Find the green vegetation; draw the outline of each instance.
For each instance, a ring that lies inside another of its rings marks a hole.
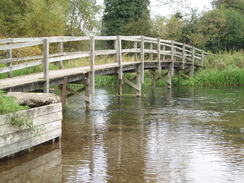
[[[22,106],[18,104],[15,100],[15,98],[10,96],[6,96],[4,92],[0,90],[0,115],[6,114],[7,113],[11,113],[22,110],[25,110],[29,108],[28,106]]]
[[[24,119],[23,117],[16,115],[18,114],[13,114],[13,116],[11,118],[11,124],[17,126],[19,126],[23,128],[27,128],[30,132],[39,132],[39,130],[37,130],[37,126],[34,125],[33,121],[32,121],[25,117]]]
[[[200,71],[196,72],[196,74],[193,78],[175,77],[174,76],[173,83],[175,85],[196,86],[243,86],[244,84],[244,56],[243,52],[235,52],[231,53],[229,52],[225,52],[222,54],[215,54],[217,55],[211,54],[206,57],[206,65],[205,69],[201,69]]]
[[[150,13],[149,9],[150,1],[148,0],[122,0],[118,1],[110,0],[105,0],[104,2],[105,6],[104,15],[103,14],[102,25],[103,23],[102,30],[102,34],[105,35],[149,35],[150,29]]]

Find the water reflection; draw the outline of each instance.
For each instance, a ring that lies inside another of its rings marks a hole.
[[[244,89],[204,89],[184,88],[174,89],[170,92],[166,89],[157,88],[154,92],[149,88],[144,88],[143,96],[139,98],[128,95],[120,97],[115,96],[116,91],[109,89],[97,89],[93,101],[93,108],[89,112],[84,109],[83,100],[76,97],[70,98],[70,106],[65,113],[65,118],[63,122],[62,155],[56,154],[57,158],[62,159],[62,163],[56,163],[45,171],[32,171],[38,173],[37,180],[47,180],[49,170],[56,172],[57,178],[56,182],[116,182],[159,182],[166,183],[185,182],[202,183],[209,182],[222,183],[231,182],[240,183],[244,181],[244,112]],[[20,168],[28,173],[27,165]],[[0,171],[0,178],[7,176]],[[12,167],[16,168],[20,165],[16,164]],[[20,182],[28,180],[22,178]],[[10,170],[5,166],[6,171]],[[14,177],[15,175],[8,175]]]
[[[35,148],[35,150],[30,153],[26,153],[12,159],[4,160],[0,160],[0,182],[5,183],[11,183],[40,182],[62,182],[62,163],[61,150],[57,144],[53,145],[48,144],[42,145],[42,147]]]

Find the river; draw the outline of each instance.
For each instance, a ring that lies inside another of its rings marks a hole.
[[[33,152],[22,154],[14,158],[0,162],[0,181],[9,182],[59,182],[63,183],[84,182],[90,182],[101,183],[105,182],[118,183],[123,182],[130,183],[153,182],[172,183],[184,182],[195,183],[226,183],[231,182],[244,183],[244,88],[173,88],[171,92],[164,88],[157,88],[153,90],[146,86],[142,92],[142,97],[136,97],[131,93],[135,93],[131,88],[125,88],[123,97],[116,96],[116,90],[112,88],[97,88],[93,100],[92,110],[86,111],[84,107],[84,101],[76,96],[69,99],[67,108],[64,115],[62,139],[60,143],[52,144],[45,144],[34,148]]]

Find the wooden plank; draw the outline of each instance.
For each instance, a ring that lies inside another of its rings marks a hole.
[[[33,108],[27,110],[19,111],[15,113],[14,114],[24,117],[27,117],[31,119],[35,118],[39,116],[39,117],[47,115],[47,114],[58,113],[58,112],[62,113],[62,107],[61,103],[57,103],[53,104],[50,104],[46,106],[44,106]],[[4,115],[0,115],[0,129],[3,124],[8,124],[10,123],[10,119],[13,114],[13,113],[11,113]]]
[[[115,36],[94,36],[94,39],[97,40],[115,40],[118,38]]]
[[[13,154],[18,152],[29,148],[35,146],[53,139],[61,136],[61,128],[55,130],[50,133],[50,132],[42,134],[43,135],[33,137],[33,138],[23,141],[22,141],[17,144],[13,144],[4,148],[1,148],[0,157],[4,157],[8,155]]]
[[[54,113],[48,114],[44,116],[37,116],[37,117],[33,119],[34,118],[28,118],[28,120],[32,121],[35,126],[39,126],[45,124],[45,123],[49,123],[53,121],[63,120],[62,119],[62,114],[61,112],[58,112]],[[0,133],[2,137],[3,136],[13,133],[21,131],[27,129],[26,127],[22,127],[15,125],[11,125],[9,122],[8,124],[2,125],[0,129]]]
[[[16,65],[12,65],[11,69],[10,67],[6,67],[0,68],[0,73],[6,73],[6,72],[18,70],[31,67],[34,66],[40,65],[44,62],[41,60],[36,60],[38,61],[28,62]]]
[[[84,99],[85,101],[90,102],[90,97],[89,97],[78,92],[68,87],[67,86],[67,91],[68,91],[76,95],[78,95]]]
[[[140,91],[140,89],[137,85],[132,82],[128,80],[124,77],[123,76],[123,80],[129,85],[138,91]]]
[[[0,50],[3,50],[14,49],[28,47],[42,44],[44,42],[40,41],[31,41],[33,42],[28,42],[15,44],[1,45],[0,46]]]
[[[40,135],[57,129],[62,128],[61,120],[57,120],[59,121],[54,121],[37,126],[36,127],[37,131],[39,128],[39,131],[37,132],[31,132],[27,129],[22,130],[17,132],[18,133],[13,133],[5,135],[1,135],[0,138],[0,148],[4,148],[6,146],[20,142],[34,137],[37,135]]]

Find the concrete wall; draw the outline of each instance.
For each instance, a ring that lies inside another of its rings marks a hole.
[[[61,103],[56,103],[58,104],[53,104],[45,106],[26,110],[17,112],[14,114],[22,119],[27,119],[33,122],[37,131],[30,131],[26,128],[11,124],[11,117],[14,115],[13,113],[4,115],[0,115],[0,158],[10,155],[37,145],[56,138],[61,136],[62,111],[62,107]]]

